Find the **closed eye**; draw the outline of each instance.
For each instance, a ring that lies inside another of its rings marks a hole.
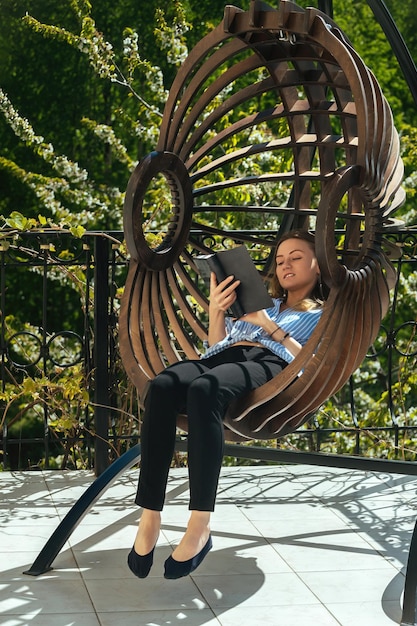
[[[302,260],[303,257],[299,256],[295,257],[290,257],[290,259],[288,259],[292,262],[300,260]],[[281,260],[280,261],[276,261],[276,265],[279,266],[283,265],[285,261]]]

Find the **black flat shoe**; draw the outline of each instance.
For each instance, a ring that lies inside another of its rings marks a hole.
[[[140,578],[146,578],[149,573],[153,563],[154,554],[155,546],[148,555],[141,556],[136,553],[133,546],[128,556],[127,562],[129,567],[133,574]]]
[[[164,577],[167,579],[177,579],[188,575],[196,569],[201,563],[213,545],[211,534],[210,534],[207,542],[201,551],[195,556],[187,561],[181,562],[177,561],[170,556],[168,558],[165,562],[165,570]]]

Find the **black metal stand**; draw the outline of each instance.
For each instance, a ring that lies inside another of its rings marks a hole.
[[[37,576],[51,570],[53,562],[65,543],[88,511],[99,498],[104,491],[112,485],[125,470],[133,466],[139,461],[141,453],[140,444],[137,444],[126,452],[106,469],[86,490],[63,519],[51,536],[37,557],[31,568],[23,573],[28,575]]]
[[[417,622],[416,605],[417,581],[417,521],[416,521],[410,545],[405,581],[401,626],[416,626]]]

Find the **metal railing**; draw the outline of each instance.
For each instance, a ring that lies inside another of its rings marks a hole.
[[[117,325],[118,289],[122,288],[127,262],[122,246],[123,234],[119,232],[88,232],[80,240],[68,233],[54,231],[7,233],[0,247],[1,365],[2,394],[2,446],[4,467],[38,467],[38,458],[49,469],[52,459],[67,450],[67,458],[71,446],[81,442],[86,456],[85,463],[99,473],[107,467],[111,459],[108,451],[110,427],[116,422],[116,411],[120,403],[117,394]],[[76,372],[79,389],[67,389]],[[63,410],[66,396],[69,411]],[[67,427],[60,425],[66,419]]]
[[[4,467],[23,469],[34,467],[77,467],[77,457],[82,456],[85,467],[94,467],[97,475],[101,474],[113,460],[139,440],[136,397],[125,376],[118,353],[117,326],[120,293],[123,288],[128,263],[121,232],[88,232],[80,240],[61,231],[7,233],[0,247],[1,365],[2,394],[0,399],[3,461]],[[274,444],[282,450],[362,456],[377,456],[403,461],[414,461],[417,436],[417,411],[413,411],[413,399],[417,408],[417,394],[401,376],[412,370],[417,355],[415,295],[412,291],[413,277],[417,272],[417,229],[404,229],[385,233],[398,274],[391,307],[378,338],[363,365],[346,386],[305,427]],[[376,405],[369,418],[369,401]]]

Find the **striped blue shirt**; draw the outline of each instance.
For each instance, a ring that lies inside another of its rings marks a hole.
[[[201,358],[206,358],[218,353],[240,341],[248,341],[262,344],[268,349],[289,363],[295,358],[283,345],[278,342],[273,340],[261,327],[242,320],[236,321],[229,317],[225,319],[226,325],[226,337],[208,348],[206,352]],[[290,333],[292,337],[302,345],[307,342],[318,322],[322,313],[322,309],[320,308],[304,311],[293,310],[289,308],[282,311],[280,309],[282,303],[282,299],[273,299],[276,306],[266,309],[268,316],[284,331]]]

